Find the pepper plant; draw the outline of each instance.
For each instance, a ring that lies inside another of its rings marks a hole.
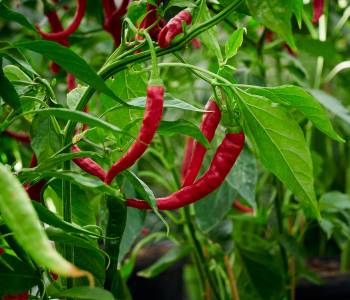
[[[306,278],[315,282],[320,278],[308,268],[308,257],[334,254],[340,257],[341,271],[349,271],[350,253],[349,238],[350,216],[348,148],[349,116],[346,108],[349,42],[349,5],[348,1],[256,0],[196,0],[89,1],[39,0],[13,1],[0,1],[0,252],[0,296],[4,299],[133,299],[135,294],[130,283],[143,248],[165,244],[167,249],[159,259],[136,274],[141,277],[154,278],[180,262],[187,299],[295,299],[299,280]]]

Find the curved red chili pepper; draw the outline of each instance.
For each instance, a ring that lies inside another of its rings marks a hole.
[[[158,43],[161,48],[165,48],[169,46],[172,40],[179,34],[183,32],[183,28],[182,23],[185,22],[188,26],[192,21],[192,16],[189,10],[185,9],[178,13],[176,16],[169,20],[169,22],[163,27],[158,36]]]
[[[132,166],[142,155],[146,150],[148,146],[152,141],[161,120],[163,110],[163,106],[164,88],[162,85],[152,85],[147,87],[147,93],[146,106],[144,115],[140,131],[136,140],[125,155],[111,167],[107,174],[105,182],[110,185],[115,176],[124,170]]]
[[[90,174],[93,176],[97,177],[104,181],[106,177],[106,173],[105,172],[100,165],[90,158],[85,157],[83,158],[75,158],[73,159],[74,163],[78,165],[81,169]],[[80,152],[80,148],[76,145],[73,145],[71,149],[72,149],[72,152]]]
[[[116,8],[116,7],[113,0],[104,0],[103,2],[105,18],[103,26],[105,30],[109,32],[112,36],[114,40],[115,46],[117,47],[120,45],[121,39],[122,22],[122,18],[125,14],[127,10],[130,0],[123,0],[119,8]]]
[[[315,25],[318,22],[323,13],[324,9],[324,0],[313,0],[313,16],[312,21]]]
[[[25,133],[20,133],[9,130],[5,130],[3,133],[8,136],[16,140],[17,141],[21,142],[25,144],[29,144],[31,140],[29,135]]]
[[[86,8],[86,4],[87,4],[86,0],[78,0],[77,2],[77,6],[75,14],[72,22],[66,29],[49,33],[42,32],[38,24],[36,24],[36,27],[40,34],[43,38],[49,40],[60,41],[65,38],[69,37],[72,33],[74,33],[79,26],[85,14]]]
[[[221,116],[221,112],[215,101],[209,100],[206,105],[205,110],[209,111],[204,114],[200,127],[203,134],[210,143],[214,137],[216,129],[220,122]],[[191,185],[195,180],[201,168],[204,156],[207,150],[201,143],[195,142],[192,158],[190,165],[183,182],[183,186]]]
[[[145,29],[153,25],[158,19],[158,7],[152,4],[148,3],[147,2],[146,11],[146,15],[142,21],[140,25],[140,28]],[[159,33],[161,30],[161,24],[159,23],[153,27],[149,32],[150,36],[151,36],[152,40],[157,40]],[[137,35],[136,39],[142,39],[142,37],[138,36]],[[161,1],[158,1],[158,6],[160,2]]]
[[[221,144],[217,149],[210,166],[204,175],[193,184],[182,188],[178,191],[166,197],[160,198],[157,199],[157,205],[160,210],[174,210],[186,206],[199,200],[211,193],[221,185],[232,168],[244,145],[244,132],[238,133],[227,133]],[[129,206],[140,209],[149,209],[150,205],[146,201],[135,199],[127,199],[126,204]]]
[[[240,201],[238,200],[234,200],[233,204],[232,205],[233,207],[243,213],[249,213],[249,214],[253,213],[253,209],[240,203]]]

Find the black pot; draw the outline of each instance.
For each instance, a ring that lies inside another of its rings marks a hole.
[[[133,300],[145,300],[149,299],[156,300],[178,300],[185,299],[184,295],[183,270],[184,262],[178,262],[156,277],[149,279],[137,276],[137,272],[146,268],[151,265],[169,250],[169,246],[160,245],[149,247],[143,249],[141,255],[138,256],[137,262],[133,273],[128,280],[128,284]]]
[[[321,284],[317,284],[313,283],[303,280],[299,282],[296,291],[296,300],[308,300],[312,299],[323,300],[350,300],[350,273],[339,273],[339,259],[334,257],[319,257],[311,260],[308,264],[315,273],[319,276],[321,280]]]

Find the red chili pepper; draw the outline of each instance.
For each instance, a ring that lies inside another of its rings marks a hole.
[[[153,25],[158,19],[158,7],[149,3],[147,3],[146,9],[146,13],[147,13],[145,17],[142,21],[140,25],[140,28],[145,29]],[[159,23],[153,27],[149,32],[150,36],[151,36],[152,40],[157,40],[159,33],[161,30],[161,24]],[[138,36],[137,39],[141,39],[143,38]],[[158,1],[158,6],[160,2],[161,1]]]
[[[70,74],[72,73],[67,73],[66,82],[67,80],[67,90],[70,91],[76,88],[76,83],[74,75]]]
[[[215,101],[209,100],[206,105],[205,110],[209,111],[203,115],[203,117],[200,128],[203,134],[210,143],[214,136],[216,129],[218,126],[221,118],[221,114],[220,110]],[[191,185],[195,180],[201,168],[204,156],[207,150],[201,143],[195,142],[194,149],[192,156],[191,162],[183,182],[183,186]]]
[[[116,8],[116,7],[113,0],[104,0],[103,2],[105,18],[103,27],[107,31],[113,36],[114,42],[116,47],[120,46],[121,38],[122,22],[122,18],[125,14],[127,12],[127,8],[130,0],[123,0],[119,8]]]
[[[312,21],[315,25],[318,22],[324,11],[324,0],[313,0],[313,16]]]
[[[20,133],[9,130],[5,130],[4,133],[6,135],[16,140],[25,144],[29,144],[30,142],[30,136],[24,133]]]
[[[147,89],[147,93],[146,106],[144,115],[140,131],[136,140],[125,155],[111,167],[107,174],[105,182],[110,185],[115,176],[124,170],[132,166],[142,155],[146,150],[148,146],[151,142],[158,127],[161,120],[163,110],[163,106],[164,88],[162,85],[150,85]]]
[[[182,188],[178,191],[166,197],[160,198],[157,199],[157,205],[160,210],[171,210],[181,208],[197,201],[208,195],[220,186],[231,169],[244,146],[244,132],[238,133],[227,133],[225,137],[216,152],[209,168],[204,175],[193,184]],[[134,199],[127,199],[126,205],[140,209],[149,209],[150,207],[148,203],[142,200]]]
[[[201,47],[201,41],[197,38],[193,38],[191,42],[193,47],[196,49],[200,49]]]
[[[72,22],[66,29],[52,32],[50,33],[46,33],[42,31],[41,30],[38,24],[36,24],[36,27],[39,32],[44,39],[57,41],[59,42],[63,39],[65,39],[69,37],[72,33],[74,33],[79,26],[85,14],[86,8],[86,4],[87,4],[86,0],[78,0],[77,5],[76,11]]]
[[[0,255],[4,254],[5,252],[4,248],[0,247]]]
[[[234,200],[233,204],[232,205],[233,207],[243,213],[249,213],[249,214],[253,213],[253,209],[240,203],[240,201],[238,200]]]
[[[163,27],[158,36],[158,43],[161,48],[165,48],[169,46],[172,40],[179,34],[183,32],[183,28],[182,23],[184,22],[188,25],[190,24],[192,20],[192,16],[189,10],[185,9],[178,13],[176,16],[169,20],[169,22]]]
[[[73,159],[74,163],[75,163],[83,170],[91,175],[99,178],[103,181],[104,181],[106,177],[106,173],[105,172],[100,165],[90,158],[85,157],[83,158],[77,158]],[[72,152],[78,152],[82,151],[80,149],[77,145],[73,145],[72,148]]]
[[[22,294],[14,295],[7,295],[2,298],[4,300],[25,300],[29,299],[29,295],[27,290],[26,292],[20,293]]]

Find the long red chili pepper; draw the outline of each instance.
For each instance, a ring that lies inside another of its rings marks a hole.
[[[315,25],[318,22],[323,13],[324,9],[324,0],[313,0],[313,16],[312,21]]]
[[[117,47],[120,45],[121,39],[122,22],[122,18],[125,14],[127,10],[130,0],[123,0],[119,8],[116,8],[116,7],[113,0],[104,0],[103,2],[105,18],[103,28],[111,34],[114,40],[115,46]]]
[[[25,144],[29,144],[30,142],[30,136],[24,133],[20,133],[9,130],[5,130],[3,133],[8,136],[16,140]]]
[[[60,41],[64,38],[70,37],[69,36],[73,33],[74,33],[79,26],[85,14],[86,8],[86,4],[87,4],[86,0],[78,0],[77,3],[76,11],[72,22],[66,29],[49,33],[46,33],[41,30],[38,24],[36,26],[37,30],[38,30],[42,37],[48,40]]]
[[[142,155],[146,150],[148,146],[151,142],[158,127],[161,120],[163,110],[163,106],[164,88],[162,85],[150,85],[147,89],[147,93],[146,106],[144,115],[140,131],[136,140],[125,155],[111,167],[107,174],[105,182],[110,185],[114,177],[122,171],[128,168],[134,164]]]
[[[179,34],[183,32],[183,28],[182,23],[184,22],[188,25],[190,24],[192,20],[192,16],[190,10],[186,9],[178,13],[176,16],[169,20],[169,22],[163,27],[158,36],[158,43],[161,48],[165,48],[169,46],[172,40]]]
[[[83,170],[91,175],[99,178],[103,181],[105,180],[106,174],[102,167],[93,160],[89,158],[85,157],[83,158],[77,158],[73,159],[74,163],[75,163]],[[76,145],[73,145],[71,149],[72,149],[72,152],[80,152],[80,148]]]
[[[157,205],[160,210],[170,210],[177,209],[198,201],[212,192],[220,186],[231,169],[244,146],[244,132],[238,133],[227,133],[221,144],[217,149],[210,166],[204,175],[193,184],[182,188],[178,191],[166,197],[160,198],[157,199]],[[127,199],[126,204],[129,206],[140,209],[149,209],[150,205],[146,201],[135,199]]]
[[[233,207],[243,213],[251,213],[249,214],[253,213],[253,209],[240,203],[240,201],[238,200],[234,200],[233,204],[232,205]]]
[[[215,101],[209,100],[205,108],[208,112],[204,113],[200,128],[203,134],[207,139],[210,143],[213,139],[215,134],[216,129],[218,126],[221,118],[221,114],[220,110]],[[207,150],[201,143],[195,142],[194,148],[190,165],[187,172],[183,182],[183,186],[191,185],[195,180],[201,168],[204,156]]]
[[[145,29],[153,25],[158,19],[158,7],[152,4],[148,3],[147,2],[146,11],[146,15],[142,21],[140,25],[140,28]],[[151,36],[152,40],[157,40],[159,33],[161,30],[161,24],[159,23],[153,27],[149,32],[150,36]],[[135,38],[142,39],[141,37],[137,37]],[[160,1],[158,1],[159,5]]]

